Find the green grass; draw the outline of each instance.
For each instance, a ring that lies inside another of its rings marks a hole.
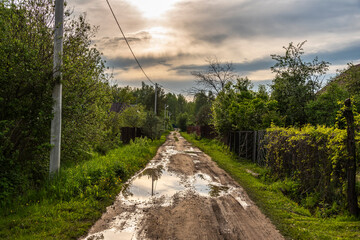
[[[0,239],[75,239],[85,234],[106,209],[115,199],[121,188],[123,183],[130,177],[145,166],[147,162],[153,158],[158,148],[165,140],[165,136],[162,136],[160,140],[153,141],[140,139],[131,144],[120,147],[111,151],[105,156],[97,156],[90,160],[75,166],[66,167],[60,171],[59,177],[49,180],[41,189],[35,190],[29,190],[28,195],[22,196],[11,205],[0,209]]]
[[[288,239],[360,239],[360,220],[349,216],[342,216],[323,218],[312,216],[310,212],[285,196],[282,193],[276,185],[280,183],[268,183],[262,178],[257,178],[246,171],[248,169],[261,175],[268,170],[246,160],[239,159],[235,156],[224,146],[219,141],[204,139],[198,140],[192,135],[181,132],[182,136],[209,155],[217,164],[231,175],[246,191],[252,200],[257,204],[264,214],[268,216],[284,236]]]

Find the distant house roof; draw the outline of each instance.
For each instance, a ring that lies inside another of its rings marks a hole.
[[[129,105],[124,103],[120,103],[114,102],[116,103],[112,103],[112,105],[110,109],[110,112],[115,112],[119,113],[126,109],[128,106],[129,108]]]

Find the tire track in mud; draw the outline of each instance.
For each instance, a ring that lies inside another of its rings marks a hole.
[[[160,147],[156,155],[145,168],[129,180],[124,186],[113,205],[109,206],[103,215],[90,230],[87,236],[81,239],[92,240],[104,239],[106,240],[121,239],[203,239],[284,239],[271,223],[259,210],[249,198],[242,188],[223,170],[219,168],[211,158],[198,149],[193,147],[178,132],[173,132],[167,137],[167,141]]]

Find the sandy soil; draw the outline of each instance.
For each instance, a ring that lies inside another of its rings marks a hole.
[[[92,240],[101,239],[223,239],[285,239],[249,198],[242,188],[223,170],[218,167],[209,157],[198,149],[193,147],[176,132],[170,134],[163,146],[159,148],[158,152],[154,159],[148,164],[146,168],[131,179],[119,195],[113,205],[108,207],[103,215],[90,230],[88,235],[82,239]]]

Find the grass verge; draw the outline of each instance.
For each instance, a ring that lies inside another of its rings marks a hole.
[[[250,170],[261,175],[267,171],[266,169],[261,167],[246,160],[239,159],[233,154],[222,144],[215,140],[202,139],[198,140],[194,135],[190,135],[185,133],[181,133],[183,137],[210,156],[217,164],[231,175],[246,191],[250,197],[262,211],[265,215],[269,217],[274,224],[287,239],[360,239],[360,220],[349,216],[341,216],[325,218],[313,217],[308,210],[300,206],[282,194],[278,187],[279,183],[267,183],[260,177],[253,176],[248,170]]]
[[[30,190],[27,194],[11,205],[4,208],[0,209],[0,239],[75,239],[87,233],[88,230],[101,215],[105,211],[106,207],[112,204],[120,190],[124,182],[130,177],[146,165],[155,155],[158,148],[165,140],[165,135],[163,135],[160,140],[153,141],[145,139],[138,139],[134,142],[111,151],[105,156],[97,156],[90,160],[75,166],[68,167],[61,170],[59,176],[47,182],[41,189],[35,190]]]

